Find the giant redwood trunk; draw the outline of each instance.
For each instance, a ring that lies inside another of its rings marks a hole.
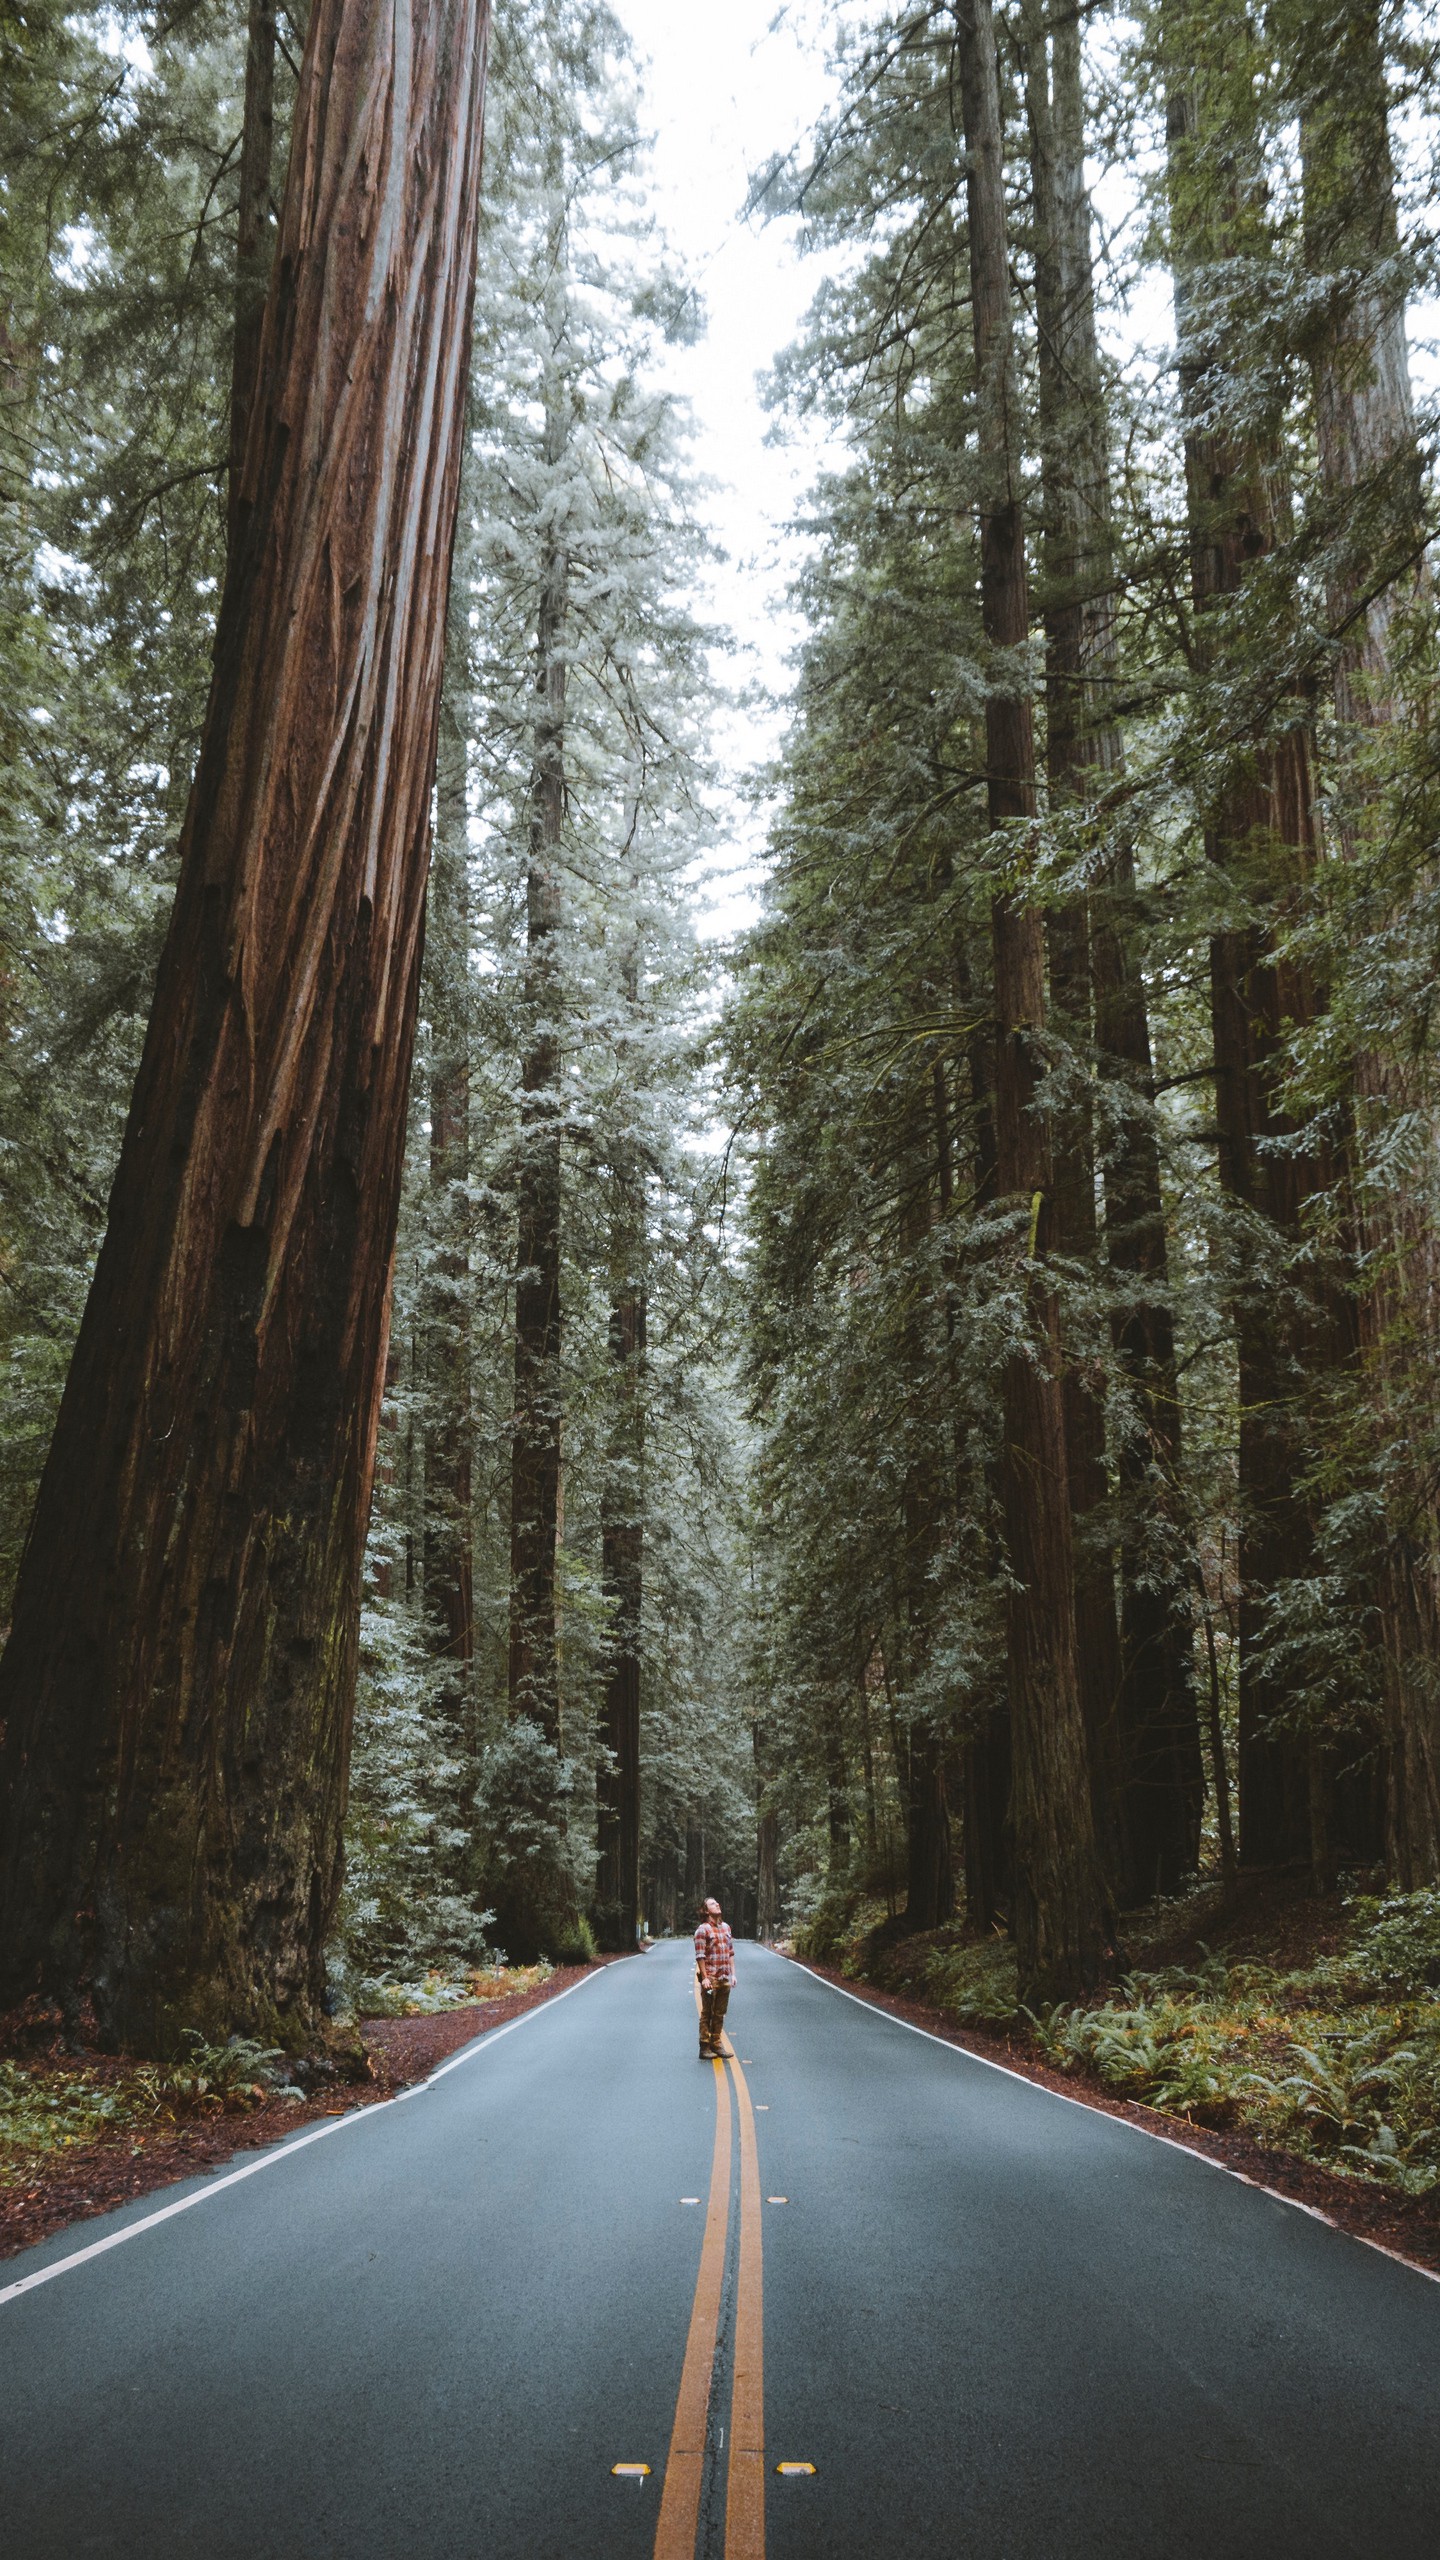
[[[1327,577],[1329,623],[1339,636],[1333,693],[1342,764],[1339,838],[1350,862],[1384,864],[1383,815],[1367,760],[1399,717],[1393,629],[1397,608],[1415,600],[1425,531],[1420,459],[1411,397],[1386,79],[1377,0],[1335,0],[1318,46],[1310,23],[1291,24],[1294,77],[1299,89],[1306,259],[1321,316],[1311,348],[1320,486],[1333,519]],[[1357,1298],[1365,1412],[1386,1496],[1375,1594],[1386,1719],[1386,1855],[1389,1872],[1408,1890],[1440,1878],[1440,1506],[1427,1456],[1437,1440],[1436,1311],[1440,1303],[1440,1256],[1423,1180],[1396,1182],[1387,1152],[1400,1128],[1428,1126],[1429,1108],[1400,1042],[1382,1049],[1365,1043],[1354,1060],[1356,1163],[1351,1194],[1361,1277]],[[1392,905],[1389,929],[1405,929]]]
[[[361,1559],[371,1484],[417,991],[433,765],[474,269],[485,29],[484,0],[401,0],[385,11],[315,0],[246,442],[206,727],[180,849],[179,886],[99,1258],[25,1552],[0,1682],[3,1723],[3,1998],[43,1984],[70,2000],[88,1982],[110,2038],[165,2046],[187,2025],[300,2038],[320,2017],[324,1944],[339,1884]]]
[[[1057,1298],[1045,1259],[1053,1186],[1048,1133],[1036,1103],[1044,1013],[1045,925],[1023,888],[1024,830],[1035,818],[1034,749],[1030,699],[998,677],[987,692],[985,724],[989,817],[1022,878],[996,895],[992,910],[995,991],[997,1188],[1029,1225],[1022,1265],[1027,1343],[1005,1362],[1003,1492],[1008,1555],[1007,1640],[1011,1703],[1015,1929],[1021,1983],[1028,1992],[1060,1998],[1096,1980],[1103,1964],[1105,1929],[1076,1655],[1073,1560]],[[1023,650],[1029,631],[1019,392],[1013,348],[998,78],[990,0],[963,0],[957,18],[965,138],[980,487],[982,608],[986,639],[997,653]]]
[[[602,1504],[602,1585],[611,1615],[611,1656],[599,1735],[606,1754],[598,1782],[596,1933],[601,1946],[629,1951],[636,1943],[639,1919],[641,1643],[643,1610],[645,1413],[643,1392],[647,1313],[643,1172],[627,1160],[615,1168],[609,1337],[614,1405]]]
[[[1305,1494],[1307,1385],[1333,1375],[1349,1352],[1344,1301],[1324,1273],[1296,1274],[1307,1199],[1333,1182],[1337,1169],[1319,1132],[1296,1129],[1283,1097],[1287,1026],[1314,1023],[1321,998],[1307,971],[1283,955],[1286,932],[1317,855],[1309,730],[1298,708],[1289,726],[1236,752],[1206,820],[1207,854],[1225,880],[1232,915],[1211,938],[1211,994],[1220,1180],[1237,1213],[1233,1293],[1239,1379],[1240,1616],[1239,1673],[1240,1852],[1243,1862],[1280,1862],[1318,1851],[1327,1774],[1317,1746],[1287,1723],[1290,1699],[1267,1642],[1266,1605],[1271,1593],[1315,1571],[1314,1524]],[[1264,255],[1263,186],[1251,136],[1233,129],[1210,97],[1232,95],[1233,55],[1249,38],[1241,16],[1170,2],[1166,17],[1169,180],[1194,603],[1205,673],[1223,671],[1226,618],[1252,564],[1274,548],[1287,504],[1281,456],[1261,430],[1231,424],[1230,332],[1214,282],[1230,263]]]
[[[1031,0],[1026,23],[1026,87],[1034,213],[1042,531],[1040,608],[1046,643],[1046,770],[1052,816],[1062,820],[1083,801],[1090,747],[1086,670],[1089,472],[1074,349],[1078,313],[1072,251],[1073,215],[1049,72],[1049,43],[1042,0]],[[1069,1497],[1074,1533],[1074,1579],[1078,1677],[1089,1748],[1096,1827],[1108,1871],[1116,1872],[1121,1784],[1118,1739],[1120,1663],[1112,1555],[1099,1526],[1108,1507],[1103,1380],[1067,1340],[1063,1390]],[[1052,907],[1047,922],[1051,1022],[1066,1049],[1066,1093],[1052,1127],[1053,1179],[1048,1235],[1055,1254],[1092,1270],[1098,1247],[1094,1127],[1089,1065],[1093,1036],[1089,898],[1081,891]]]
[[[1108,1501],[1102,1394],[1067,1364],[1065,1417],[1072,1506],[1077,1528],[1076,1616],[1081,1679],[1103,1853],[1116,1890],[1127,1901],[1176,1888],[1197,1866],[1203,1795],[1190,1596],[1196,1565],[1179,1491],[1180,1425],[1149,1031],[1143,983],[1135,957],[1134,857],[1124,825],[1114,828],[1094,900],[1078,895],[1052,913],[1049,928],[1050,984],[1056,1023],[1075,1053],[1095,1041],[1108,1122],[1102,1164],[1108,1258],[1119,1301],[1112,1336],[1126,1384],[1113,1456],[1123,1496],[1118,1643],[1110,1555],[1085,1528]],[[1026,23],[1027,90],[1036,232],[1035,280],[1042,473],[1047,772],[1053,814],[1086,804],[1122,766],[1122,745],[1109,705],[1116,660],[1108,432],[1095,329],[1080,18],[1073,9],[1030,0]],[[1056,1135],[1055,1249],[1090,1260],[1097,1244],[1091,1116],[1078,1097]]]

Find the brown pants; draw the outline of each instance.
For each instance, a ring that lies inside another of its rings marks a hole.
[[[700,1991],[700,2044],[702,2051],[719,2051],[721,2034],[730,1996],[731,1986],[725,1983],[708,1990],[702,1985]]]

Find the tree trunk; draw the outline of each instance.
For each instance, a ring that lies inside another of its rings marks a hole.
[[[1012,1729],[1016,1932],[1021,1985],[1028,1994],[1060,1998],[1099,1979],[1105,1943],[1102,1885],[1095,1847],[1086,1740],[1077,1675],[1072,1548],[1057,1302],[1044,1262],[1051,1175],[1047,1132],[1034,1104],[1040,1069],[1036,1040],[1044,1022],[1044,929],[1040,911],[1019,891],[998,894],[992,909],[996,1011],[997,1189],[1031,1219],[1023,1274],[1030,1349],[1007,1360],[1004,1379],[1004,1508],[1010,1571],[1007,1617]],[[1013,351],[998,79],[990,0],[963,0],[957,15],[965,136],[981,502],[981,583],[985,638],[997,652],[1023,649],[1029,633],[1018,383]],[[1033,733],[1029,697],[991,682],[985,720],[990,825],[1012,837],[1006,853],[1023,856],[1022,830],[1035,816]]]
[[[1252,919],[1222,928],[1211,939],[1211,991],[1221,1186],[1242,1215],[1235,1228],[1241,1266],[1233,1288],[1239,1376],[1240,1622],[1240,1855],[1243,1863],[1272,1863],[1306,1856],[1319,1807],[1308,1738],[1286,1725],[1290,1693],[1267,1659],[1266,1602],[1277,1588],[1315,1571],[1313,1522],[1300,1486],[1306,1464],[1305,1391],[1336,1372],[1350,1350],[1343,1302],[1331,1278],[1294,1272],[1306,1199],[1333,1182],[1336,1169],[1319,1134],[1298,1131],[1281,1104],[1286,1026],[1313,1024],[1322,1008],[1308,972],[1277,955],[1294,901],[1316,864],[1315,802],[1308,728],[1300,717],[1278,737],[1237,754],[1207,824],[1207,853]],[[1281,456],[1252,431],[1227,424],[1228,330],[1202,300],[1217,267],[1266,254],[1263,183],[1254,136],[1223,125],[1209,104],[1209,82],[1233,94],[1235,54],[1252,39],[1242,13],[1168,3],[1166,23],[1169,185],[1197,649],[1213,665],[1215,617],[1256,560],[1273,550],[1288,502]]]
[[[848,1878],[851,1855],[849,1776],[840,1704],[832,1699],[824,1713],[822,1736],[826,1781],[828,1848],[827,1881],[833,1886],[842,1886]]]
[[[425,1460],[425,1595],[450,1672],[449,1704],[460,1717],[468,1700],[475,1647],[472,1544],[471,1287],[468,1208],[471,1037],[468,770],[469,648],[463,600],[451,613],[437,763],[437,827],[428,894],[425,1003],[430,1025],[430,1168],[432,1251],[424,1318],[427,1424]]]
[[[916,1088],[907,1107],[905,1134],[899,1153],[899,1245],[908,1303],[906,1368],[911,1442],[903,1482],[904,1592],[907,1673],[911,1683],[928,1647],[932,1614],[928,1577],[936,1546],[940,1509],[939,1469],[929,1439],[929,1406],[934,1367],[926,1326],[928,1283],[922,1260],[931,1230],[933,1152],[924,1089]],[[905,1764],[907,1823],[907,1916],[912,1930],[930,1930],[942,1924],[953,1912],[953,1874],[943,1740],[929,1718],[915,1718],[909,1726]],[[834,1739],[826,1733],[832,1853],[836,1844]]]
[[[1298,25],[1291,36],[1301,107],[1305,250],[1310,276],[1328,286],[1312,357],[1320,480],[1335,517],[1326,596],[1332,630],[1344,634],[1335,668],[1335,709],[1345,766],[1339,835],[1351,863],[1379,854],[1377,797],[1365,774],[1366,743],[1399,717],[1391,628],[1398,605],[1416,594],[1424,526],[1419,453],[1411,398],[1385,71],[1377,0],[1334,0],[1321,47]],[[1425,1455],[1435,1446],[1434,1311],[1440,1300],[1440,1258],[1422,1184],[1398,1187],[1379,1147],[1427,1114],[1417,1078],[1398,1046],[1384,1054],[1365,1048],[1356,1059],[1354,1219],[1363,1281],[1357,1297],[1364,1392],[1387,1491],[1377,1588],[1387,1739],[1386,1863],[1401,1886],[1411,1890],[1440,1878],[1440,1512]],[[1383,1170],[1369,1171],[1372,1143]]]
[[[508,1685],[511,1713],[530,1715],[553,1744],[559,1741],[556,1584],[562,1417],[561,1346],[561,1057],[557,1019],[559,1000],[556,940],[563,917],[559,862],[565,815],[564,766],[568,560],[563,548],[550,546],[544,565],[537,626],[537,731],[527,888],[527,987],[531,1039],[522,1065],[522,1115],[515,1307],[515,1390],[511,1514],[511,1602]],[[557,403],[547,418],[546,460],[556,464],[563,452],[565,423]]]
[[[709,1891],[706,1870],[705,1835],[702,1818],[692,1811],[687,1817],[684,1897],[686,1917],[692,1929],[697,1923],[703,1903]]]
[[[2,1998],[42,1984],[69,1998],[88,1979],[107,2037],[163,2049],[187,2026],[301,2038],[319,2021],[327,1934],[339,1886],[360,1579],[382,1379],[418,980],[433,768],[474,274],[485,19],[479,0],[432,0],[380,14],[317,0],[303,64],[287,183],[199,769],[181,838],[179,886],[102,1246],[28,1540],[0,1682],[4,1730]]]
[[[777,1872],[777,1817],[773,1808],[761,1811],[758,1824],[757,1889],[757,1934],[762,1941],[772,1941],[779,1933],[780,1914]]]
[[[1135,885],[1131,842],[1116,831],[1095,904],[1077,898],[1050,919],[1051,989],[1059,1026],[1074,1048],[1094,1034],[1111,1120],[1103,1161],[1107,1257],[1128,1301],[1113,1325],[1114,1348],[1127,1375],[1133,1424],[1115,1450],[1123,1501],[1120,1555],[1121,1615],[1117,1648],[1109,1555],[1085,1556],[1083,1523],[1106,1496],[1102,1402],[1067,1368],[1066,1437],[1080,1557],[1075,1593],[1082,1690],[1096,1776],[1096,1817],[1107,1865],[1123,1900],[1176,1889],[1198,1862],[1203,1783],[1189,1594],[1196,1570],[1179,1494],[1180,1429],[1149,1033],[1143,983],[1133,957]],[[1037,234],[1036,284],[1045,528],[1048,772],[1052,809],[1060,814],[1120,770],[1123,748],[1106,699],[1115,673],[1114,582],[1107,423],[1096,341],[1089,204],[1084,179],[1085,126],[1080,18],[1075,11],[1029,0],[1027,82]],[[1095,1247],[1094,1153],[1088,1114],[1060,1134],[1055,1248],[1089,1258]]]
[[[239,182],[236,280],[230,415],[228,501],[229,536],[232,549],[238,536],[238,506],[247,436],[256,383],[270,265],[269,219],[273,179],[274,77],[276,45],[276,0],[249,0]]]
[[[962,1767],[966,1915],[972,1926],[985,1931],[1009,1919],[1015,1905],[1010,1815],[1012,1768],[1009,1700],[1003,1696],[992,1703],[965,1743]],[[997,1198],[994,1099],[995,1027],[978,1020],[966,1043],[970,1096],[972,1195],[977,1220],[993,1209]],[[969,958],[963,947],[958,947],[954,964],[960,1009],[973,1017],[977,1010]],[[993,1481],[985,1487],[992,1516],[1003,1508],[1003,1488]],[[997,1578],[1003,1564],[996,1541],[989,1571]]]
[[[1081,439],[1094,433],[1077,364],[1082,302],[1074,252],[1073,158],[1061,152],[1059,100],[1052,106],[1044,0],[1030,0],[1026,23],[1026,85],[1035,227],[1035,286],[1042,472],[1042,619],[1046,636],[1046,767],[1052,816],[1060,818],[1084,798],[1089,751],[1086,649],[1087,502],[1093,502],[1094,467],[1086,471]],[[1088,1742],[1096,1830],[1109,1871],[1116,1869],[1119,1780],[1117,1719],[1120,1666],[1112,1554],[1098,1527],[1108,1503],[1103,1378],[1087,1374],[1067,1344],[1063,1394],[1069,1496],[1074,1538],[1074,1590],[1078,1678]],[[1047,923],[1051,1018],[1064,1045],[1067,1097],[1056,1119],[1049,1235],[1054,1253],[1093,1269],[1098,1249],[1094,1135],[1089,1080],[1093,1038],[1089,900],[1078,894],[1051,909]],[[1068,21],[1078,67],[1079,26]]]
[[[602,1586],[610,1614],[613,1654],[607,1679],[600,1737],[608,1757],[598,1780],[597,1934],[602,1946],[629,1950],[636,1942],[639,1899],[641,1637],[643,1600],[645,1417],[643,1392],[647,1313],[644,1178],[637,1164],[616,1167],[609,1336],[615,1403],[602,1504]]]

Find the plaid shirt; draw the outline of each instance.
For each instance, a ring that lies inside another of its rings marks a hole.
[[[697,1968],[705,1987],[733,1986],[736,1978],[733,1938],[730,1928],[723,1920],[714,1921],[704,1920],[695,1931],[695,1944]]]

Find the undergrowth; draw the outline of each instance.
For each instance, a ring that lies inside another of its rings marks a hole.
[[[185,2057],[171,2064],[133,2064],[98,2079],[92,2068],[45,2059],[0,2061],[0,2187],[23,2181],[32,2164],[101,2138],[108,2132],[138,2131],[205,2114],[241,2113],[277,2098],[303,2103],[304,2092],[288,2080],[286,2059],[279,2051],[238,2036],[215,2046],[192,2032]]]
[[[350,2000],[357,2016],[387,2018],[432,2014],[471,2004],[534,1990],[550,1979],[554,1967],[543,1957],[536,1964],[512,1967],[499,1959],[457,1974],[433,1970],[411,1981],[387,1975],[364,1977],[350,1988]]]
[[[1340,1952],[1292,1970],[1200,1949],[1191,1961],[1127,1973],[1100,2001],[1031,2012],[1019,2002],[1013,1946],[998,1937],[978,1944],[955,1928],[905,1940],[874,1906],[855,1899],[843,1914],[831,1907],[826,1946],[798,1949],[884,1987],[929,2000],[963,2023],[1011,2032],[1062,2072],[1082,2072],[1110,2090],[1211,2127],[1235,2127],[1341,2174],[1367,2179],[1415,2197],[1440,2187],[1440,1888],[1410,1894],[1355,1898],[1347,1907],[1348,1939]]]

